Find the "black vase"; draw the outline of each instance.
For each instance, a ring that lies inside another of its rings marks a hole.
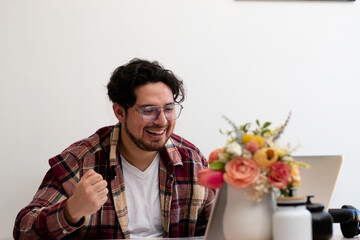
[[[333,221],[332,217],[329,213],[324,211],[324,205],[323,205],[319,203],[312,203],[310,198],[314,196],[308,196],[308,199],[306,205],[307,209],[311,212],[312,218],[312,228],[313,240],[327,240],[331,239],[333,232]]]

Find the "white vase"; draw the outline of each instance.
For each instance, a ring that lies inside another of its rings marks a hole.
[[[223,229],[226,240],[272,240],[272,217],[275,207],[273,198],[271,194],[264,195],[261,202],[257,202],[250,200],[245,197],[245,193],[247,189],[236,189],[227,184],[223,186],[227,188],[227,196],[226,205],[223,218]]]

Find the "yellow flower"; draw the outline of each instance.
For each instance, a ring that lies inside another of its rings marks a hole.
[[[262,136],[258,135],[257,135],[253,137],[253,141],[254,139],[259,145],[259,147],[262,147],[264,143],[264,140]]]
[[[254,136],[251,134],[244,134],[242,139],[242,143],[245,144],[252,140],[253,140]]]
[[[254,135],[250,134],[246,133],[248,134],[244,134],[242,139],[242,143],[245,145],[249,142],[253,140],[257,142],[259,145],[259,147],[262,147],[264,145],[264,141],[263,137],[259,135]]]
[[[258,166],[268,167],[270,166],[278,160],[278,156],[276,151],[272,148],[263,148],[261,149],[260,149],[255,153],[253,158],[255,162],[256,162]]]

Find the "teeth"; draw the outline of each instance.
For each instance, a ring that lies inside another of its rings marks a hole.
[[[165,131],[154,131],[146,130],[150,133],[159,135],[163,133]]]

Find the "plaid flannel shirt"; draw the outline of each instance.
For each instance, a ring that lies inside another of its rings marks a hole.
[[[130,232],[128,226],[128,211],[126,201],[124,180],[117,150],[120,128],[120,124],[100,129],[93,135],[88,138],[73,144],[60,154],[50,159],[49,163],[51,167],[45,176],[38,190],[30,204],[21,210],[17,216],[14,228],[14,239],[121,239],[130,237]],[[215,191],[197,185],[197,174],[199,170],[207,167],[207,162],[196,147],[184,139],[173,133],[165,146],[160,152],[159,181],[160,199],[163,228],[163,237],[183,237],[204,235],[214,199]],[[107,201],[96,213],[84,217],[75,225],[70,225],[65,219],[63,210],[68,197],[72,195],[79,180],[89,169],[93,169],[102,175],[108,183],[109,192]]]

